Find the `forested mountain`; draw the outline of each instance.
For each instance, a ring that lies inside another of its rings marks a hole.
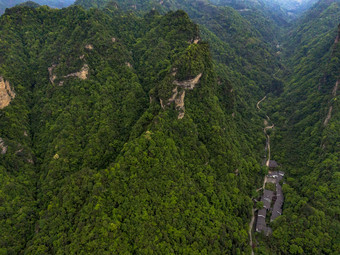
[[[276,71],[279,64],[273,48],[277,43],[269,42],[262,36],[258,29],[231,7],[225,6],[217,6],[210,3],[206,0],[199,1],[193,0],[178,1],[178,0],[161,1],[151,0],[147,1],[137,0],[117,0],[114,5],[121,10],[133,12],[138,15],[139,11],[148,11],[154,9],[162,13],[172,10],[181,9],[188,13],[190,18],[200,25],[202,33],[202,38],[208,41],[211,46],[214,56],[218,63],[222,63],[228,67],[233,66],[233,71],[238,71],[243,74],[247,73],[246,78],[256,82],[261,80],[261,89],[270,89],[273,82],[272,78],[270,74]],[[95,0],[77,0],[75,4],[80,5],[86,8],[94,7],[105,8],[110,1],[108,0],[99,1]],[[252,93],[260,96],[262,92],[257,91]],[[275,37],[276,33],[269,36]],[[257,86],[250,88],[257,89]]]
[[[249,254],[253,251],[257,254],[337,254],[340,228],[339,221],[340,118],[338,101],[340,20],[339,0],[322,0],[290,25],[284,10],[274,8],[260,1],[154,0],[77,0],[74,6],[60,10],[31,4],[8,9],[0,18],[0,254]],[[273,156],[287,176],[282,185],[285,198],[283,214],[270,224],[272,235],[266,236],[262,233],[248,235],[249,225],[256,205],[251,199],[259,197],[259,188],[268,169],[262,165],[266,137],[263,133],[263,119],[268,124],[269,115],[275,127],[271,133]],[[234,4],[246,4],[253,10],[244,12]],[[260,111],[257,103],[265,96]],[[253,248],[249,245],[253,235]]]
[[[235,117],[241,125],[245,120],[242,115],[253,116],[244,109],[248,102],[233,103],[232,81],[219,76],[213,65],[208,44],[201,40],[198,28],[184,12],[172,12],[162,17],[153,11],[142,17],[123,13],[115,9],[85,11],[79,7],[56,10],[43,7],[38,8],[16,7],[7,11],[0,19],[1,43],[1,81],[14,93],[9,104],[1,110],[0,134],[3,151],[1,158],[1,243],[2,253],[13,254],[23,252],[31,254],[73,253],[80,250],[89,253],[148,253],[152,250],[161,253],[249,253],[247,230],[251,206],[251,193],[261,177],[261,168],[256,156],[261,148],[261,137],[260,118],[253,117],[253,123],[236,126]],[[260,126],[247,133],[246,126]]]
[[[280,5],[272,1],[264,1],[260,0],[256,1],[250,0],[211,0],[211,2],[216,4],[219,6],[229,6],[235,9],[257,29],[264,37],[266,41],[270,41],[276,43],[280,39],[281,31],[288,26],[291,19],[286,10],[282,9]]]
[[[339,93],[338,88],[340,73],[340,47],[339,43],[340,31],[340,1],[331,1],[323,0],[306,13],[297,23],[295,28],[290,32],[285,47],[287,51],[290,72],[287,76],[285,90],[281,97],[272,101],[272,119],[277,125],[273,146],[275,158],[284,165],[289,174],[284,190],[286,198],[284,206],[284,215],[277,220],[274,225],[273,236],[270,243],[271,248],[277,252],[296,254],[335,254],[334,251],[339,251],[339,236],[340,224],[339,220],[340,182],[339,176],[340,162],[340,121],[338,97]]]
[[[279,5],[270,5],[262,1],[223,0],[180,0],[167,0],[163,1],[151,0],[143,1],[145,0],[126,0],[128,1],[118,0],[117,2],[121,8],[133,10],[149,10],[153,8],[159,10],[171,10],[182,9],[186,11],[190,14],[190,10],[194,9],[195,15],[205,15],[203,11],[192,6],[214,6],[215,9],[223,9],[222,6],[229,6],[236,10],[250,22],[260,32],[266,37],[266,40],[271,41],[276,39],[276,34],[280,28],[280,26],[286,26],[289,18],[287,14],[284,10],[281,10]],[[80,5],[86,8],[95,7],[102,8],[113,0],[78,0],[74,3]],[[217,18],[217,16],[208,15],[210,17]]]
[[[42,5],[47,5],[52,7],[53,8],[61,8],[66,7],[74,3],[75,0],[36,0],[32,1],[22,0],[0,0],[0,15],[4,12],[6,8],[9,8],[19,4],[26,3],[26,2],[31,3],[29,4],[36,3]]]

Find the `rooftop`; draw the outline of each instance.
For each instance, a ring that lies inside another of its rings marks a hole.
[[[270,160],[269,163],[269,168],[277,168],[278,167],[278,163],[274,160]]]
[[[257,217],[256,230],[257,232],[261,232],[266,230],[266,226],[265,217],[261,217],[259,216]]]
[[[276,202],[274,205],[272,212],[272,214],[270,220],[271,221],[275,220],[278,216],[282,215],[282,204],[280,204]]]

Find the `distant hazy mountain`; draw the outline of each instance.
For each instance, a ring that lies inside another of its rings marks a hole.
[[[298,15],[310,8],[313,5],[318,1],[316,0],[273,0],[275,1],[269,0],[264,0],[269,3],[267,4],[272,4],[273,2],[278,4],[283,8],[287,10],[288,14],[292,15],[293,16]]]
[[[36,1],[32,1],[41,5],[48,5],[54,8],[61,8],[66,7],[74,3],[74,0],[34,0]],[[22,3],[27,2],[26,0],[0,0],[0,14],[4,13],[4,12],[6,8],[9,8]]]

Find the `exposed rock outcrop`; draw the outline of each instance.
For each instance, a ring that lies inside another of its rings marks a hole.
[[[164,100],[160,99],[160,104],[163,110],[164,108],[165,110],[165,107],[163,103],[163,101]]]
[[[73,77],[77,77],[82,80],[86,80],[89,72],[89,66],[86,64],[85,63],[79,72],[72,73],[62,77],[64,78]],[[54,81],[58,78],[53,72],[53,70],[58,66],[55,64],[48,68],[50,80],[50,81],[54,86]],[[58,85],[61,86],[63,86],[64,82],[65,81],[61,80]]]
[[[172,90],[173,94],[169,99],[168,101],[168,105],[169,105],[174,101],[175,101],[178,94],[178,87],[177,86]]]
[[[177,68],[173,68],[172,71],[171,75],[174,76],[176,76],[178,69]]]
[[[52,66],[48,68],[49,75],[49,79],[52,84],[54,85],[54,81],[55,81],[57,77],[53,72],[53,71],[56,67],[58,65],[54,64]]]
[[[327,125],[331,118],[332,114],[333,106],[330,106],[328,113],[324,122],[324,126],[328,126]],[[334,97],[336,97],[339,84],[339,78],[336,82],[334,88],[333,86],[332,95]]]
[[[64,76],[64,78],[73,77],[77,77],[82,80],[88,79],[87,78],[89,71],[89,66],[86,64],[84,64],[80,71],[75,73],[67,74],[69,75]]]
[[[190,90],[194,89],[194,88],[199,81],[202,75],[202,73],[198,74],[195,78],[183,81],[178,81],[176,80],[172,83],[178,86],[180,86],[184,88],[185,89],[192,89]]]
[[[4,80],[0,75],[0,109],[2,109],[8,106],[12,100],[13,99],[14,99],[16,95],[12,89],[9,82]]]
[[[194,38],[188,41],[188,43],[198,44],[201,39],[199,37],[195,37],[197,38]]]
[[[1,137],[0,139],[0,154],[6,154],[8,147],[5,143]]]
[[[185,113],[184,101],[185,95],[185,90],[184,90],[180,92],[178,97],[176,98],[175,103],[176,108],[179,112],[178,119],[182,119],[184,117]]]
[[[178,111],[179,112],[178,119],[182,119],[185,115],[185,105],[184,101],[185,97],[185,90],[193,90],[195,87],[199,82],[201,77],[202,77],[202,72],[195,77],[195,78],[183,81],[180,81],[176,80],[172,83],[177,86],[172,90],[173,94],[172,95],[168,100],[167,105],[171,105],[172,101],[173,102],[175,103],[175,107]],[[162,108],[164,109],[163,101],[161,100],[160,100]],[[175,72],[178,70],[174,69],[173,71]]]
[[[15,155],[17,155],[21,156],[23,152],[23,148],[21,148],[15,152]],[[20,144],[19,146],[21,146]]]
[[[336,82],[336,83],[332,91],[332,96],[335,97],[337,93],[339,82],[339,78]]]
[[[327,116],[324,122],[324,126],[326,126],[331,118],[332,111],[333,107],[331,106],[330,106]]]
[[[92,48],[94,48],[92,44],[87,44],[86,46],[85,44],[85,49],[92,50],[94,49]]]
[[[176,107],[176,108],[181,109],[185,108],[184,107],[184,106],[185,90],[181,91],[179,95],[176,99],[175,101]]]

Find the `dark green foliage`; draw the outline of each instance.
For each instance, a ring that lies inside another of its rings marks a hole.
[[[218,7],[206,0],[132,1],[78,0],[75,6],[60,10],[28,4],[10,9],[0,18],[0,76],[10,83],[16,94],[10,105],[0,111],[0,137],[8,150],[0,156],[0,254],[250,254],[248,226],[251,217],[252,199],[267,169],[260,166],[265,140],[263,133],[263,119],[269,114],[276,129],[266,132],[271,135],[273,155],[287,173],[283,188],[285,199],[283,215],[271,223],[273,236],[256,235],[256,253],[265,254],[337,254],[339,232],[339,99],[332,92],[339,77],[339,43],[334,44],[339,16],[339,1],[322,1],[296,23],[297,28],[286,36],[282,56],[274,54],[281,32],[275,29],[285,24],[279,15],[270,16],[271,10],[254,7],[254,13],[237,12],[221,0]],[[266,95],[268,99],[261,104],[261,110],[256,109],[256,103]],[[324,124],[330,108],[332,117]],[[285,69],[280,59],[291,68]]]
[[[219,6],[229,6],[235,9],[257,29],[261,34],[266,41],[271,43],[274,48],[280,39],[282,30],[289,25],[291,18],[288,14],[287,10],[282,9],[279,4],[274,1],[262,1],[234,0],[211,0],[211,2],[216,4]]]
[[[80,252],[105,254],[124,253],[160,253],[249,254],[247,225],[252,204],[249,197],[257,183],[260,166],[256,159],[259,146],[244,142],[254,138],[253,133],[245,134],[237,127],[231,115],[233,107],[232,80],[215,72],[208,44],[200,39],[198,28],[183,11],[171,12],[164,16],[152,12],[140,17],[113,9],[84,11],[81,7],[75,6],[61,10],[56,10],[45,7],[34,8],[16,7],[9,10],[1,17],[0,25],[2,48],[0,55],[2,61],[1,74],[15,89],[17,95],[10,105],[1,111],[1,136],[8,147],[7,154],[0,155],[2,180],[1,187],[1,249],[9,254],[67,254]],[[186,89],[184,119],[178,119],[179,111],[173,103],[167,103],[172,95],[175,81],[182,82],[202,74],[194,89]],[[88,69],[85,79],[80,79],[75,74]],[[8,191],[11,185],[15,187],[12,193]],[[220,90],[224,91],[222,96],[217,96]],[[241,125],[244,120],[238,116]],[[161,100],[166,104],[162,109]]]

